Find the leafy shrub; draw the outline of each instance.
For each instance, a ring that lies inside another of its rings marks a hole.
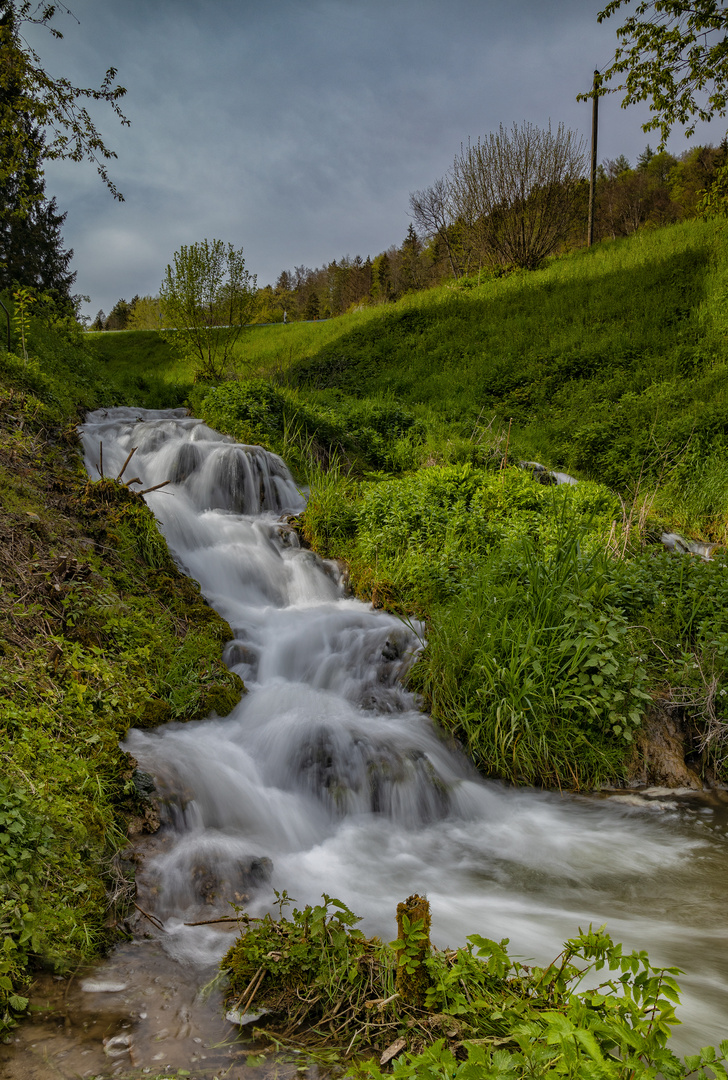
[[[527,535],[494,556],[466,582],[459,598],[432,607],[427,649],[411,675],[414,687],[422,692],[435,718],[462,739],[469,754],[485,772],[522,782],[583,787],[621,775],[633,731],[640,723],[649,697],[645,670],[632,649],[628,621],[616,607],[608,579],[608,560],[602,552],[582,553],[578,529],[572,524],[563,529],[549,552]]]
[[[273,451],[284,455],[291,464],[303,467],[311,460],[327,461],[341,460],[359,469],[386,468],[397,471],[414,463],[414,450],[423,438],[424,428],[411,411],[387,398],[360,401],[336,400],[318,402],[285,388],[277,387],[262,379],[226,383],[212,390],[202,402],[202,415],[209,424],[243,442],[261,444]]]
[[[353,1054],[346,1076],[379,1080],[385,1075],[375,1060],[360,1060],[374,1049],[386,1060],[394,1059],[394,1077],[429,1077],[433,1080],[474,1080],[483,1076],[508,1080],[542,1076],[620,1080],[647,1080],[659,1074],[670,1080],[684,1077],[706,1065],[724,1078],[728,1039],[717,1052],[709,1046],[682,1062],[666,1047],[680,1001],[675,968],[653,968],[645,951],[626,953],[601,929],[582,932],[566,942],[562,953],[547,967],[529,967],[509,958],[506,940],[497,942],[473,933],[463,949],[431,950],[422,921],[404,926],[401,938],[388,944],[364,937],[355,927],[358,918],[341,902],[324,895],[323,904],[292,911],[291,918],[252,920],[240,914],[247,928],[220,963],[228,979],[227,1004],[244,1014],[252,1008],[270,1010],[261,1025],[275,1046],[291,1042],[315,1055],[323,1047],[328,1065],[339,1065]],[[395,989],[398,969],[424,969],[425,1001],[420,1007]]]

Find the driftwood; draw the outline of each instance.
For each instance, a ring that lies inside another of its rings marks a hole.
[[[120,482],[126,469],[126,468],[137,449],[137,447],[132,447],[119,473],[116,478],[116,482]],[[133,480],[128,482],[133,484]]]
[[[164,925],[155,917],[143,909],[134,901],[134,907],[156,927],[160,930],[164,931]]]

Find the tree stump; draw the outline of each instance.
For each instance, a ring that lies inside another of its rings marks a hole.
[[[398,938],[403,944],[399,951],[395,988],[404,1003],[420,1008],[424,1007],[426,992],[430,984],[429,974],[424,962],[429,955],[431,946],[429,937],[431,920],[429,903],[426,898],[415,894],[397,906],[397,916]]]

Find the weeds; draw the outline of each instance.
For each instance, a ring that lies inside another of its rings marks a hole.
[[[178,572],[144,502],[123,486],[110,480],[83,483],[79,462],[54,426],[56,413],[27,390],[3,387],[0,356],[0,497],[4,511],[0,527],[0,752],[3,778],[0,784],[0,1036],[27,1005],[27,969],[32,965],[63,971],[97,955],[122,930],[132,884],[124,877],[115,855],[126,842],[126,823],[135,816],[137,827],[154,827],[132,782],[134,763],[118,746],[131,725],[202,716],[214,708],[223,715],[238,701],[243,685],[222,666],[221,643],[232,635],[228,626],[204,603],[196,586]],[[13,373],[23,372],[44,393],[55,384],[49,375],[38,378],[31,358],[26,372],[14,361]],[[114,904],[109,912],[107,888]]]
[[[382,1078],[381,1066],[393,1060],[394,1077],[500,1077],[510,1080],[530,1076],[599,1077],[608,1080],[645,1080],[658,1074],[676,1080],[708,1064],[718,1076],[724,1076],[728,1042],[681,1061],[666,1047],[680,1001],[675,968],[653,968],[645,952],[624,953],[601,928],[578,933],[550,965],[529,967],[509,957],[506,940],[499,942],[472,933],[465,948],[439,951],[430,947],[425,917],[411,923],[403,913],[400,937],[389,944],[366,938],[354,927],[358,919],[343,903],[324,895],[322,904],[252,923],[224,957],[220,967],[229,974],[228,1004],[244,1014],[251,1005],[268,1010],[259,1031],[279,1048],[297,1048],[314,1057],[318,1048],[327,1048],[330,1064],[348,1063],[347,1076]],[[420,974],[424,997],[416,1003],[404,996],[395,974],[406,969]],[[419,907],[427,909],[427,901],[413,896]],[[377,1060],[361,1060],[376,1050]]]

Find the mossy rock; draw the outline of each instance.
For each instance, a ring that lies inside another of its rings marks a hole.
[[[222,717],[227,716],[235,707],[239,703],[240,699],[247,691],[242,679],[231,671],[229,675],[232,685],[219,685],[211,688],[204,698],[200,710],[201,714],[205,716],[213,712]]]
[[[136,720],[135,726],[143,728],[151,728],[156,727],[169,721],[172,717],[172,709],[169,702],[159,699],[150,699],[145,702],[139,715]]]

